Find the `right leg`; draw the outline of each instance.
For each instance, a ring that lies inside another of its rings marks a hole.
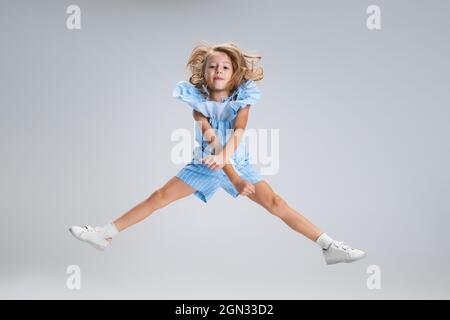
[[[164,207],[174,201],[189,196],[197,190],[192,187],[174,175],[164,186],[163,186],[155,191],[147,198],[125,213],[113,222],[119,232],[139,222],[147,217],[156,210]]]

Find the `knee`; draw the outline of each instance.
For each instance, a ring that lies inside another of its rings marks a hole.
[[[286,201],[283,198],[276,194],[273,194],[270,201],[269,211],[273,214],[280,217],[284,214],[286,213],[287,205]]]
[[[162,207],[168,204],[169,202],[169,198],[168,193],[164,188],[160,188],[156,190],[145,200],[148,202],[152,202],[150,203],[156,204],[157,207]]]

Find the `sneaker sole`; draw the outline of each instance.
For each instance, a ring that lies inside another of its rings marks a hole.
[[[72,230],[70,227],[69,230],[70,232],[76,239],[89,244],[98,250],[103,251],[104,251],[106,247],[104,247],[89,241],[81,238],[76,235]]]
[[[348,261],[338,261],[328,262],[326,259],[326,264],[328,265],[332,265],[340,263],[350,263],[355,262],[361,260],[366,257],[367,257],[367,253],[363,253],[365,254],[360,257],[356,259]]]

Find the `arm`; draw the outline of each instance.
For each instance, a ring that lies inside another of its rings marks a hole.
[[[221,152],[223,157],[230,159],[232,155],[237,148],[241,140],[244,135],[248,120],[248,116],[250,107],[246,107],[240,109],[237,114],[235,123],[234,128],[234,133]],[[246,196],[255,193],[255,186],[248,181],[242,179],[236,172],[228,161],[228,160],[225,160],[225,165],[223,169],[229,178],[232,183],[236,188],[239,194]]]
[[[223,161],[223,170],[229,178],[240,194],[246,196],[255,192],[255,188],[253,184],[243,179],[237,174],[229,160],[236,149],[244,134],[248,119],[249,107],[245,108],[241,108],[237,114],[234,126],[234,133],[227,143],[223,150],[220,142],[213,146],[217,152],[215,152],[217,159]],[[196,121],[204,121],[207,123],[202,123],[202,132],[207,132],[211,127],[206,117],[201,114],[196,114],[194,117]],[[213,165],[212,168],[220,169],[219,165]],[[226,155],[228,155],[226,161],[225,159]],[[207,159],[212,161],[215,159]],[[204,120],[201,120],[203,116]]]
[[[248,120],[248,116],[250,108],[250,106],[244,107],[239,110],[237,114],[233,130],[233,136],[229,139],[224,147],[217,155],[224,159],[224,163],[226,164],[230,163],[230,159],[236,150],[241,140],[244,135]]]
[[[224,172],[225,172],[236,189],[241,195],[247,196],[251,194],[255,193],[255,186],[251,183],[248,181],[243,179],[238,175],[234,169],[231,164],[226,164],[223,168]]]
[[[215,157],[206,163],[211,166],[212,169],[219,169],[223,167],[223,165],[231,164],[230,160],[238,146],[244,134],[248,119],[248,115],[250,107],[240,108],[237,114],[233,130],[233,135],[227,142],[223,148],[221,144],[210,124],[207,117],[195,110],[193,112],[193,116],[196,121],[200,123],[202,133],[209,145],[213,148]],[[220,168],[216,165],[221,165]]]
[[[193,116],[195,120],[195,121],[200,122],[201,130],[204,137],[208,144],[208,145],[212,147],[214,151],[214,154],[216,154],[222,150],[222,147],[217,136],[215,132],[212,128],[208,120],[208,118],[201,113],[195,110],[193,110]]]

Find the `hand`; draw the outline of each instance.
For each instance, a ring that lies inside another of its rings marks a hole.
[[[221,153],[220,153],[216,155],[209,155],[200,159],[203,163],[205,163],[208,167],[209,168],[213,170],[218,170],[222,169],[225,165],[225,164],[229,164],[231,162]]]
[[[235,187],[239,193],[240,195],[247,196],[255,193],[255,188],[253,184],[246,180],[242,179],[239,180],[239,181],[235,183]]]

